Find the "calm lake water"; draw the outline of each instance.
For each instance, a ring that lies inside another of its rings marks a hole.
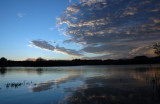
[[[114,66],[79,66],[57,67],[12,67],[0,68],[0,104],[160,104],[160,65],[118,65]]]

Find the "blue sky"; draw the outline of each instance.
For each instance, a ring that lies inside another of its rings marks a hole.
[[[155,56],[152,46],[155,42],[160,42],[160,1],[158,0],[115,0],[0,0],[0,57],[5,57],[12,60],[23,60],[29,58],[34,58],[41,57],[47,59],[70,59],[74,58],[97,59],[108,59],[129,58],[140,55]]]
[[[67,38],[66,37],[60,33],[56,27],[56,18],[61,15],[62,11],[64,11],[68,4],[70,3],[66,0],[0,0],[0,14],[1,12],[0,27],[1,28],[0,35],[1,39],[0,44],[0,57],[4,56],[5,57],[9,59],[15,59],[19,60],[29,58],[45,57],[46,58],[66,58],[67,56],[53,52],[41,50],[39,49],[28,47],[29,43],[29,41],[39,39],[43,39],[48,41],[52,40],[53,41],[57,41],[61,44],[63,39]]]

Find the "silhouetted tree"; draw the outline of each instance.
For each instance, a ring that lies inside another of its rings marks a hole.
[[[156,43],[153,45],[153,49],[155,49],[154,53],[158,55],[159,57],[160,55],[160,43]]]
[[[8,60],[4,57],[3,56],[0,60],[0,61],[4,62]]]
[[[133,58],[136,60],[145,60],[150,59],[146,56],[137,56]]]
[[[44,61],[46,60],[40,57],[35,60],[37,61]]]

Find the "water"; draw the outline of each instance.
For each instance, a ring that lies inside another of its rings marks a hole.
[[[58,67],[12,67],[0,68],[0,104],[160,104],[160,65],[119,65],[115,66],[80,66]]]

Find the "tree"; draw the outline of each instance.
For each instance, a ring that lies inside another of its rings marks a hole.
[[[37,61],[44,61],[46,60],[40,57],[35,60]]]
[[[136,60],[148,60],[148,57],[146,56],[137,56],[133,58]]]
[[[154,53],[158,55],[159,57],[160,55],[160,43],[156,43],[153,45],[153,49],[155,49]]]
[[[8,60],[4,57],[3,56],[0,60],[0,61],[4,62]]]

